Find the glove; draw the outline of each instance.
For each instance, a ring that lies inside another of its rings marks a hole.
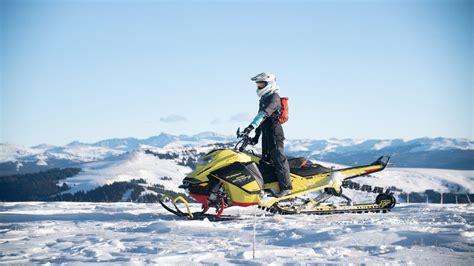
[[[251,145],[256,145],[258,143],[259,137],[260,136],[256,136],[252,138],[250,142]]]
[[[245,135],[247,135],[255,128],[251,125],[249,125],[249,126],[245,128],[242,132],[242,136]]]

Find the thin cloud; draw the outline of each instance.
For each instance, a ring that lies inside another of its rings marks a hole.
[[[162,122],[166,123],[170,123],[183,122],[188,120],[184,117],[179,115],[173,114],[165,117],[161,117],[160,120]]]

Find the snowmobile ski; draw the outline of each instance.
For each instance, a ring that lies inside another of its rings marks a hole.
[[[204,210],[199,212],[191,212],[188,202],[181,195],[173,199],[168,195],[164,194],[160,199],[159,202],[166,210],[175,215],[179,217],[185,218],[188,220],[203,220],[207,219],[210,221],[224,221],[235,220],[239,218],[237,217],[226,215],[216,215],[204,213],[208,210]],[[186,208],[186,212],[181,211],[177,205],[178,202],[182,202]],[[165,202],[170,202],[173,207],[168,206]]]

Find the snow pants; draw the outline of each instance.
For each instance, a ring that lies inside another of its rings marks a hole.
[[[262,133],[262,156],[264,160],[268,162],[272,162],[275,168],[275,173],[277,177],[279,183],[280,189],[291,189],[292,187],[290,176],[290,171],[288,161],[284,153],[284,133],[281,124],[277,122],[266,121],[261,125]]]

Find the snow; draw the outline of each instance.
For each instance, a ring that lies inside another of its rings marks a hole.
[[[50,150],[58,147],[53,145],[52,145],[44,143],[39,145],[37,145],[30,148],[37,149],[44,151]]]
[[[397,150],[401,152],[437,151],[438,150],[474,150],[474,143],[472,140],[461,138],[456,139],[439,137],[441,138],[420,138],[411,140],[395,139],[388,140],[366,139],[341,139],[333,138],[326,140],[296,139],[295,140],[291,139],[286,140],[285,145],[286,150],[293,153],[300,152],[306,152],[310,155],[321,155],[334,152],[344,154],[344,153],[368,151],[375,151],[382,150],[386,148],[392,148],[392,151]]]
[[[288,145],[285,146],[286,151],[291,152],[295,152],[308,151],[308,147],[305,144],[305,143],[295,141],[291,142],[291,145],[286,144]]]
[[[102,147],[90,146],[70,145],[72,146],[66,146],[63,148],[58,148],[53,150],[49,150],[46,154],[53,157],[53,158],[60,159],[74,160],[78,161],[87,162],[100,160],[109,157],[119,155],[124,153],[125,151],[121,150]]]
[[[173,144],[168,146],[163,147],[145,146],[141,146],[142,150],[149,150],[156,153],[163,154],[168,154],[172,153],[179,154],[189,154],[192,150],[196,152],[197,153],[207,153],[217,148],[214,145],[206,144],[194,146],[174,146]],[[180,157],[181,159],[184,157]]]
[[[168,148],[169,149],[174,148],[178,148],[186,146],[187,147],[196,147],[208,145],[216,143],[216,141],[212,140],[207,140],[203,139],[205,140],[191,141],[185,141],[177,140],[179,141],[174,141],[164,146],[164,148]]]
[[[143,196],[149,194],[154,195],[158,195],[158,193],[154,191],[144,188],[144,189],[140,194],[140,196]]]
[[[24,156],[30,155],[34,155],[38,154],[42,152],[42,150],[30,148],[25,147],[21,145],[10,144],[6,144],[0,143],[0,163],[11,161],[13,162],[17,161],[17,158]]]
[[[0,144],[0,163],[11,161],[13,162],[18,161],[33,161],[37,162],[37,165],[47,165],[47,162],[50,158],[84,162],[95,161],[103,159],[112,156],[123,154],[126,151],[102,147],[98,147],[86,145],[73,145],[61,147],[56,147],[44,144],[36,146],[33,148],[28,148],[21,145],[5,144]]]
[[[182,181],[187,173],[191,172],[191,168],[179,165],[173,160],[162,160],[150,154],[147,154],[141,151],[136,151],[116,157],[109,158],[103,161],[86,163],[81,165],[82,171],[76,176],[64,180],[72,188],[64,193],[74,193],[80,190],[87,191],[106,184],[111,184],[114,182],[129,181],[133,179],[143,179],[149,184],[160,184],[170,190],[179,191],[178,186],[182,184]],[[171,179],[161,179],[165,176]]]
[[[36,164],[38,165],[45,166],[49,165],[47,163],[47,159],[48,159],[44,154],[40,154],[36,156],[37,161]]]
[[[24,163],[18,162],[16,162],[16,170],[19,171],[21,167],[25,166],[22,164]]]
[[[427,146],[429,147],[425,150],[447,150],[455,148],[455,149],[468,150],[473,150],[474,148],[474,142],[467,139],[462,138],[458,139],[442,138],[435,138],[434,140],[428,141]]]
[[[123,194],[123,195],[120,201],[123,202],[125,202],[130,201],[130,197],[134,190],[133,188],[129,189]]]
[[[131,151],[147,149],[158,149],[163,148],[171,151],[186,148],[200,149],[204,147],[211,147],[216,143],[229,143],[237,141],[235,137],[222,135],[212,132],[203,132],[192,136],[182,135],[176,136],[163,133],[157,136],[153,136],[146,139],[124,138],[107,139],[91,144],[76,141],[61,147],[44,144],[38,145],[30,148],[19,145],[9,144],[0,144],[0,163],[7,162],[33,162],[40,166],[61,167],[56,160],[60,160],[59,164],[90,162],[98,161],[123,154]],[[285,149],[293,156],[323,156],[372,151],[379,151],[383,153],[388,149],[390,154],[405,153],[424,151],[434,152],[444,150],[474,150],[474,142],[468,139],[432,138],[421,138],[410,140],[394,139],[390,140],[362,139],[340,139],[333,138],[326,140],[296,139],[288,139],[285,143]]]
[[[387,147],[391,146],[392,142],[392,140],[384,140],[379,142],[375,144],[374,143],[373,149],[376,150],[380,150]]]
[[[362,184],[387,188],[393,186],[403,190],[403,192],[423,192],[428,189],[432,189],[439,192],[474,193],[474,170],[455,170],[447,169],[425,168],[393,168],[389,166],[382,171],[365,176],[357,177],[352,181]],[[349,166],[322,161],[316,160],[310,160],[313,162],[329,168],[333,168],[337,169],[349,167]]]
[[[253,208],[229,208],[226,214],[239,215],[240,220],[218,222],[181,220],[155,204],[119,203],[16,202],[11,203],[0,203],[0,253],[1,263],[14,264],[70,263],[74,264],[91,263],[187,264],[241,264],[268,265],[321,263],[328,264],[364,264],[471,265],[474,258],[474,207],[470,205],[445,205],[425,204],[397,205],[392,212],[384,214],[348,214],[324,216],[308,216],[304,215],[284,216],[271,214],[258,210],[257,215],[255,260],[252,251],[253,227]],[[192,204],[196,211],[199,206]]]
[[[465,193],[467,192],[474,193],[474,170],[458,170],[436,169],[410,168],[386,168],[381,172],[375,173],[368,176],[358,177],[353,181],[363,184],[368,184],[374,186],[386,187],[387,186],[394,186],[406,192],[423,192],[428,189],[432,189],[439,192],[456,192]]]

